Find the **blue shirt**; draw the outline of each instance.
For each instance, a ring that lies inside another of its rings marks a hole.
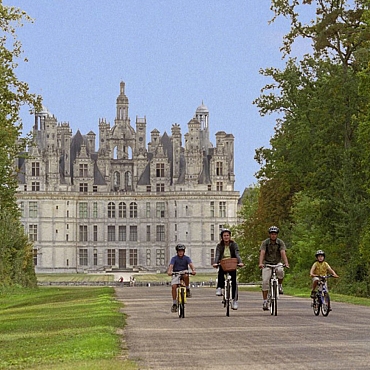
[[[181,258],[177,255],[175,255],[175,256],[171,258],[170,265],[173,265],[173,272],[180,272],[178,271],[188,270],[188,265],[193,262],[189,259],[191,258],[185,255]]]

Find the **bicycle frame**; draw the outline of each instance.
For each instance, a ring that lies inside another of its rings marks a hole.
[[[224,307],[225,309],[226,307],[226,316],[230,316],[230,310],[232,298],[232,278],[229,272],[224,272],[225,277],[224,288],[222,294],[222,303]],[[238,286],[236,283],[236,288],[235,297],[236,301],[238,297]]]
[[[174,272],[173,271],[172,276],[179,276],[180,278],[180,282],[177,286],[177,292],[176,297],[177,301],[178,313],[179,318],[185,318],[185,305],[187,301],[186,294],[186,286],[184,278],[185,275],[189,275],[191,274],[187,271],[183,272]]]
[[[323,316],[328,316],[329,312],[331,311],[330,304],[330,298],[327,285],[327,278],[329,278],[333,276],[331,275],[328,275],[324,276],[319,276],[319,280],[317,286],[317,290],[315,298],[314,297],[312,305],[315,316],[319,316],[320,310]]]
[[[225,274],[225,279],[223,293],[223,297],[222,302],[224,306],[225,308],[226,306],[226,316],[229,316],[230,311],[231,299],[231,293],[232,285],[231,276],[227,271]]]
[[[280,263],[275,265],[269,264],[265,264],[265,267],[267,267],[271,269],[271,276],[269,282],[269,287],[267,299],[268,305],[271,315],[273,315],[277,316],[277,302],[279,298],[278,279],[276,272],[277,268],[280,267],[284,267],[284,265]]]

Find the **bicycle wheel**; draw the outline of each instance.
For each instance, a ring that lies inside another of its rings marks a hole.
[[[271,303],[270,307],[270,311],[271,315],[273,315],[277,316],[277,297],[278,291],[277,282],[275,281],[273,281],[272,290]]]
[[[328,294],[327,292],[323,294],[323,301],[321,307],[321,311],[323,316],[328,316],[328,315],[330,311],[330,299],[329,292]]]
[[[319,315],[321,307],[321,300],[320,296],[316,295],[314,299],[313,298],[313,303],[312,305],[314,314],[317,316]]]
[[[230,308],[230,293],[231,287],[230,282],[228,279],[225,291],[226,310],[226,316],[229,316]]]

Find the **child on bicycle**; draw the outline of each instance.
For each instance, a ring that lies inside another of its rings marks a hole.
[[[333,275],[333,277],[337,278],[339,277],[335,272],[325,260],[325,252],[321,250],[318,250],[315,255],[316,259],[316,261],[312,266],[310,271],[310,275],[312,278],[312,285],[311,298],[315,298],[316,292],[316,288],[319,280],[319,276],[325,276],[329,273]]]
[[[167,272],[170,277],[174,271],[175,272],[188,271],[189,266],[194,276],[196,273],[195,268],[190,257],[185,255],[185,251],[186,247],[182,244],[177,244],[175,248],[177,253],[171,259]],[[171,312],[177,312],[177,308],[176,291],[178,284],[180,284],[180,276],[178,275],[172,277],[171,286],[172,284],[172,295],[173,303],[171,308]],[[184,278],[186,286],[186,295],[189,299],[191,296],[189,281],[189,275],[185,274]]]
[[[239,267],[245,266],[244,265],[239,254],[239,248],[236,242],[231,239],[231,231],[227,229],[222,229],[220,235],[221,241],[217,244],[216,249],[214,262],[212,267],[219,268],[218,272],[218,276],[216,294],[217,296],[221,296],[225,281],[225,274],[221,266],[219,266],[220,261],[225,258],[237,258]],[[231,307],[234,311],[238,309],[238,303],[236,295],[236,270],[228,272],[231,276],[232,282],[232,303]]]

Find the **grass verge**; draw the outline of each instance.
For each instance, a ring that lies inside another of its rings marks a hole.
[[[18,290],[3,292],[0,296],[0,369],[56,369],[60,370],[79,369],[103,369],[107,370],[120,369],[137,369],[135,364],[122,358],[125,354],[118,330],[124,327],[124,315],[119,312],[120,305],[114,296],[114,289],[109,287],[95,288],[64,287],[60,288],[46,287],[37,289],[31,290]]]

